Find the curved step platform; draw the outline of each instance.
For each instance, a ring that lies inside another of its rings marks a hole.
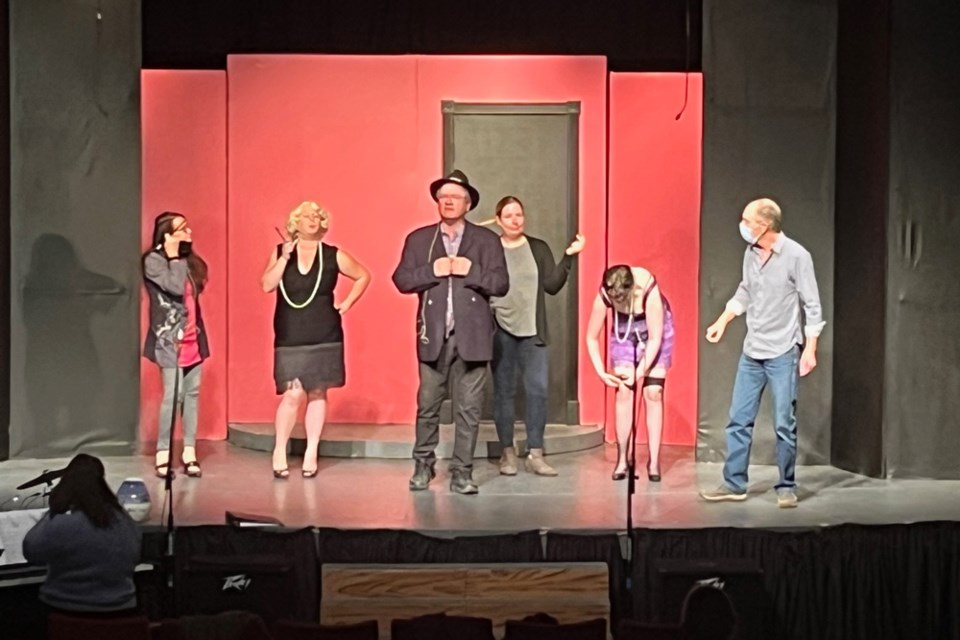
[[[410,424],[371,425],[367,424],[328,424],[324,428],[320,446],[320,457],[411,459],[414,437],[414,426]],[[544,441],[545,455],[579,451],[601,446],[604,442],[602,426],[597,425],[547,425]],[[228,427],[228,441],[233,445],[249,449],[268,452],[272,451],[274,443],[274,427],[268,423],[230,423]],[[482,421],[475,454],[479,458],[495,458],[501,456],[501,449],[493,423]],[[452,454],[455,427],[451,424],[441,424],[440,429],[440,441],[436,452],[438,458],[449,459]],[[293,455],[302,455],[305,448],[305,433],[302,423],[294,428],[288,451]],[[519,455],[525,454],[527,449],[525,428],[518,424],[515,433],[515,440]]]

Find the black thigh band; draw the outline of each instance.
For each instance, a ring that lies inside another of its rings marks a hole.
[[[644,388],[653,386],[657,386],[664,387],[665,383],[665,378],[659,377],[646,377],[643,382],[642,387]]]

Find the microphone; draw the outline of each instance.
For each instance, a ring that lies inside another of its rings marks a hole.
[[[45,471],[38,476],[16,487],[17,490],[21,490],[44,484],[50,484],[54,480],[58,479],[64,475],[66,468],[64,468],[55,470]]]

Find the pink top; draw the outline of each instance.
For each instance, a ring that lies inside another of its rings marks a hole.
[[[196,300],[192,281],[188,278],[185,284],[184,295],[184,302],[187,312],[186,322],[184,328],[184,332],[179,357],[179,367],[186,367],[194,365],[202,361],[199,349],[198,337],[196,319]]]

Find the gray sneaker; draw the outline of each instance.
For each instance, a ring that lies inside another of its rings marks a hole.
[[[776,489],[777,499],[777,506],[780,508],[795,508],[798,504],[798,499],[794,488],[786,487]]]
[[[747,496],[746,492],[737,492],[723,483],[717,489],[710,491],[704,491],[700,492],[700,496],[704,500],[712,502],[731,501],[742,501],[746,500]]]

